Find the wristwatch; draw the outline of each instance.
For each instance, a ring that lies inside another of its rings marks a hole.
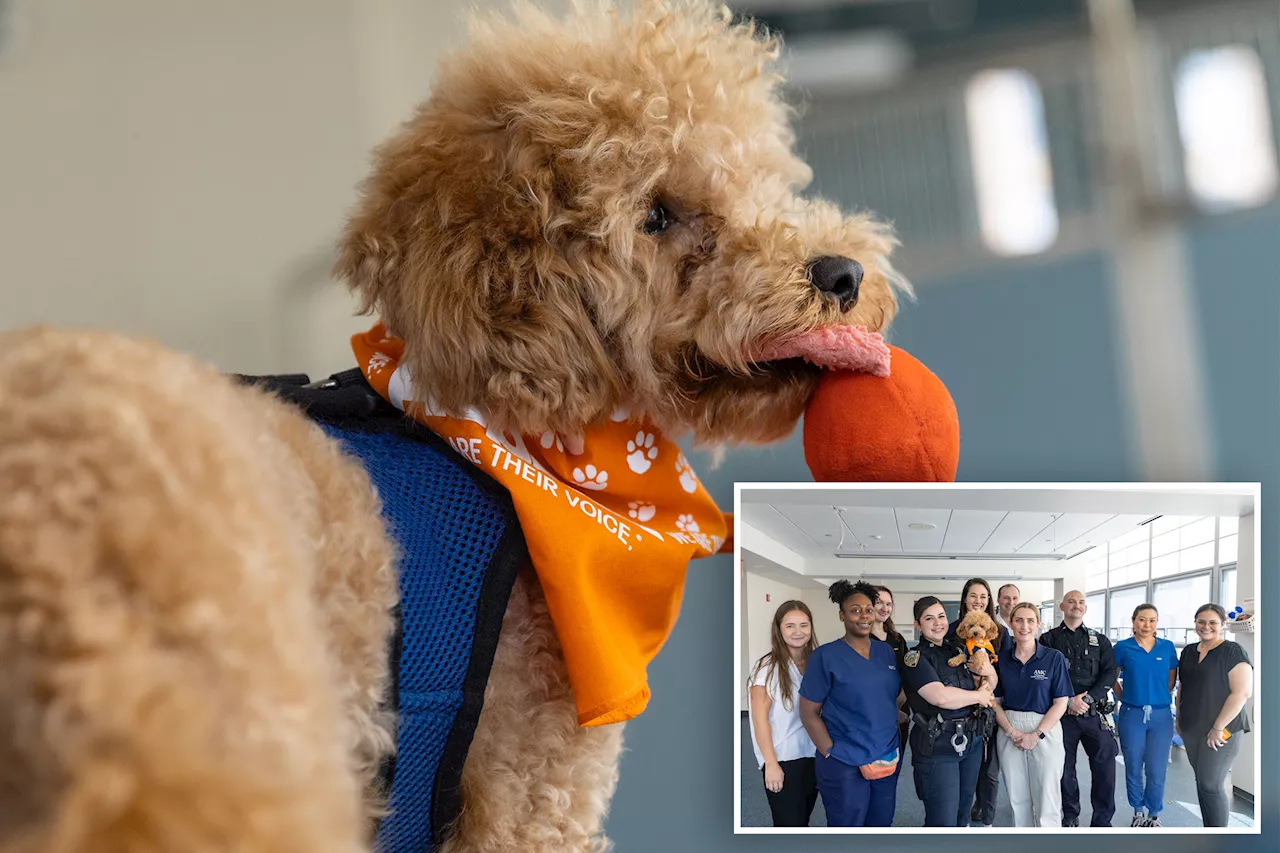
[[[1038,738],[1042,740],[1046,738],[1046,733],[1042,731],[1038,731]]]

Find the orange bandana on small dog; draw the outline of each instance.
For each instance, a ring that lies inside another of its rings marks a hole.
[[[580,725],[600,725],[628,720],[644,710],[650,696],[645,669],[668,637],[679,611],[688,560],[717,553],[725,542],[729,525],[679,449],[646,423],[630,421],[620,412],[578,437],[553,434],[515,436],[490,430],[477,412],[449,413],[433,410],[432,402],[416,399],[406,367],[400,364],[405,346],[381,325],[351,339],[354,352],[368,381],[382,396],[445,439],[457,452],[508,488],[564,652]]]
[[[966,639],[965,642],[967,653],[971,656],[979,649],[983,649],[988,652],[990,659],[993,664],[998,660],[995,649],[990,641],[984,638],[979,639]]]

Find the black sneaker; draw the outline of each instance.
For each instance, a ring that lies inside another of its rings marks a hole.
[[[1065,828],[1072,827],[1079,827],[1079,822],[1078,818],[1064,818],[1061,825]]]
[[[1144,812],[1136,812],[1131,822],[1131,828],[1138,827],[1142,827],[1147,825],[1147,818]]]

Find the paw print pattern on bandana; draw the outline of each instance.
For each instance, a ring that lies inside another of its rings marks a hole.
[[[682,453],[678,455],[675,467],[679,475],[679,481],[682,488],[686,493],[692,494],[698,489],[698,480],[691,466]]]
[[[386,354],[380,352],[376,352],[369,357],[368,366],[368,372],[376,374],[381,372],[386,369],[391,360]]]
[[[594,465],[588,464],[585,469],[575,467],[572,472],[575,483],[582,488],[598,491],[606,489],[608,484],[608,472],[603,470],[598,471]]]
[[[642,523],[646,523],[653,519],[656,513],[656,508],[653,504],[640,501],[632,501],[628,503],[630,516]]]
[[[584,449],[585,441],[582,435],[561,436],[558,432],[546,431],[540,435],[540,444],[544,449],[549,450],[554,446],[556,450],[562,453],[566,452],[571,455],[581,455]]]
[[[636,433],[635,440],[629,440],[626,446],[628,454],[627,462],[632,471],[638,474],[643,474],[651,468],[652,461],[658,456],[659,450],[654,444],[655,435],[641,431]]]
[[[700,529],[695,519],[689,514],[681,514],[676,521],[677,526],[681,531],[692,534],[698,534]]]

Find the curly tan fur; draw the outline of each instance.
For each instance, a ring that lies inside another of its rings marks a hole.
[[[984,667],[991,659],[991,654],[980,645],[970,645],[971,642],[990,646],[998,640],[1000,629],[985,611],[975,610],[967,613],[957,625],[956,634],[959,640],[972,650],[972,652],[962,652],[947,661],[950,666],[958,666],[970,659],[976,659],[980,667]],[[985,677],[975,677],[976,687],[981,688],[985,681]]]
[[[846,217],[828,203],[797,196],[811,172],[792,152],[793,135],[774,65],[779,45],[749,25],[731,25],[727,12],[707,2],[646,2],[632,17],[584,9],[567,25],[525,5],[512,23],[490,18],[475,25],[472,47],[444,64],[433,95],[375,157],[375,167],[342,242],[338,271],[407,343],[406,360],[419,386],[448,410],[480,409],[500,428],[573,431],[623,405],[675,435],[690,428],[706,442],[769,442],[791,432],[816,383],[818,370],[797,364],[753,366],[750,354],[767,340],[838,322],[885,328],[896,311],[888,229],[863,216]],[[848,255],[866,270],[858,303],[846,313],[820,295],[807,279],[807,263],[821,255]],[[657,237],[640,229],[655,199],[672,211],[677,224]]]
[[[387,668],[385,644],[395,592],[392,555],[366,475],[295,410],[256,392],[235,386],[209,368],[156,345],[107,335],[34,330],[0,340],[0,850],[81,853],[164,851],[360,851],[367,833],[360,798],[389,737],[375,716]]]
[[[375,768],[391,748],[392,721],[381,716],[395,585],[392,550],[367,476],[295,410],[156,345],[100,334],[36,330],[0,339],[0,853],[367,852]],[[406,361],[418,386],[449,410],[479,410],[498,428],[572,433],[622,405],[673,435],[691,431],[703,443],[766,442],[790,433],[817,383],[818,371],[798,360],[759,364],[752,354],[779,338],[839,322],[884,329],[894,317],[899,280],[887,260],[895,242],[884,225],[799,195],[811,172],[794,154],[790,112],[780,96],[776,41],[705,0],[644,0],[633,14],[585,4],[564,22],[521,4],[512,19],[486,18],[474,24],[472,47],[445,62],[433,95],[378,153],[341,243],[337,270],[406,343]],[[526,568],[509,603],[477,732],[462,775],[462,807],[448,853],[586,851],[608,848],[601,829],[617,777],[623,727],[579,728],[560,650],[536,578]],[[857,303],[843,311],[808,282],[809,263],[828,254],[856,259],[866,271]],[[657,204],[672,221],[660,234],[644,228]]]

